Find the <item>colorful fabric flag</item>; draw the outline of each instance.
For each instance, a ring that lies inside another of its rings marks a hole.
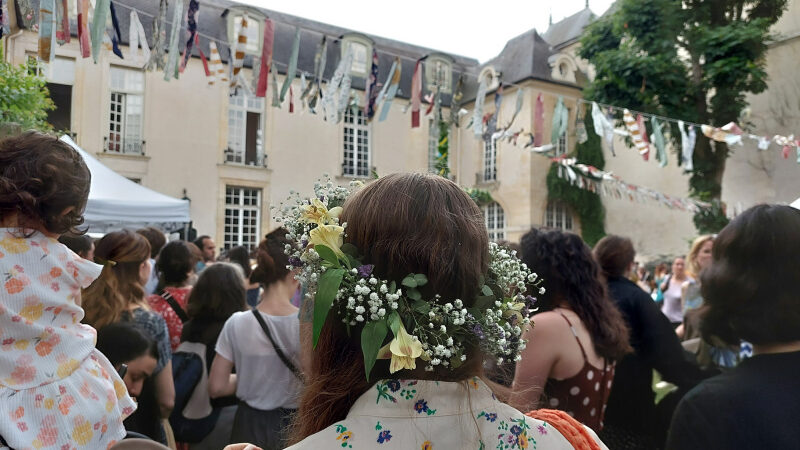
[[[640,134],[641,138],[645,145],[645,148],[642,152],[640,149],[640,153],[642,156],[644,161],[649,161],[650,145],[650,140],[648,136],[643,116],[641,114],[637,114],[636,120]]]
[[[55,4],[54,0],[40,0],[38,40],[38,56],[41,61],[50,61],[54,56],[55,32]]]
[[[56,0],[56,40],[59,45],[62,45],[70,42],[70,38],[69,7],[68,0]]]
[[[17,11],[22,19],[22,24],[25,29],[36,32],[38,31],[38,26],[36,23],[36,19],[35,10],[31,4],[31,0],[16,0]],[[41,1],[40,3],[40,9],[41,7]]]
[[[563,102],[563,96],[559,96],[554,109],[552,126],[551,131],[551,143],[557,144],[560,138],[566,133],[568,124],[568,111]]]
[[[366,84],[364,99],[364,111],[367,121],[371,121],[375,114],[376,102],[379,94],[378,85],[378,65],[379,61],[377,52],[373,46],[371,68],[369,77]]]
[[[576,123],[575,127],[576,139],[578,144],[582,144],[588,141],[588,134],[586,129],[584,120],[585,114],[585,103],[579,103],[579,110],[576,114]]]
[[[301,33],[300,27],[296,27],[290,57],[284,82],[281,88],[280,97],[281,102],[284,102],[285,96],[296,76],[297,68],[297,63],[299,52]]]
[[[302,95],[305,91],[308,85],[307,80],[305,74],[305,72],[301,72],[300,81],[300,90],[299,92],[301,93],[300,102],[301,114],[306,105],[306,101]]]
[[[199,34],[195,34],[195,44],[199,52],[204,71],[206,77],[211,77],[212,75],[210,71],[208,63],[207,58],[199,44]]]
[[[110,0],[96,0],[91,33],[92,55],[94,62],[97,63],[106,28],[106,23],[110,10]]]
[[[275,63],[270,66],[270,72],[272,85],[272,107],[282,108],[281,107],[280,95],[279,91],[277,79]]]
[[[379,119],[379,123],[385,121],[388,116],[392,102],[398,90],[402,71],[402,63],[399,57],[396,57],[388,76],[387,81],[383,88],[387,90],[384,95],[381,95],[382,103],[381,111]]]
[[[647,160],[647,155],[649,152],[649,146],[644,137],[646,135],[639,120],[635,119],[631,112],[627,109],[624,109],[623,114],[623,121],[631,137],[636,148],[643,157]],[[642,118],[640,114],[638,118]]]
[[[604,114],[596,102],[592,102],[592,118],[593,120],[595,133],[599,136],[603,137],[610,149],[613,156],[614,152],[613,146],[614,128],[611,121]]]
[[[724,142],[729,145],[738,144],[742,145],[742,131],[735,123],[731,122],[722,127],[718,128],[707,125],[702,125],[701,130],[706,137],[718,142]]]
[[[420,125],[420,112],[421,106],[422,84],[422,62],[426,59],[423,57],[416,61],[416,62],[412,78],[411,89],[411,109],[412,113],[411,120],[411,128],[418,128]]]
[[[197,34],[197,28],[199,13],[199,0],[190,0],[187,12],[187,30],[188,38],[182,61],[180,67],[180,72],[183,73],[188,62],[191,57],[193,45],[195,41],[195,37]]]
[[[510,128],[521,110],[523,105],[524,95],[524,90],[520,87],[518,87],[515,98],[515,104],[514,111],[512,117],[509,122],[505,127],[506,130]]]
[[[350,107],[351,100],[351,90],[352,78],[349,69],[344,73],[339,90],[339,93],[337,117],[336,123],[338,123],[342,118],[347,108]],[[357,98],[355,102],[357,107]],[[352,66],[350,65],[348,69]]]
[[[239,77],[239,73],[242,69],[248,40],[247,31],[249,18],[246,14],[241,17],[241,23],[235,47],[232,49],[233,55],[233,61],[232,65],[233,69],[232,76],[230,80],[230,87],[233,92],[238,84]]]
[[[91,46],[88,27],[88,20],[89,0],[78,0],[78,13],[77,24],[78,28],[77,32],[78,36],[80,50],[82,58],[88,58],[91,53]]]
[[[782,154],[784,159],[788,159],[792,146],[796,144],[794,140],[794,135],[787,136],[775,135],[773,139],[778,145],[782,146]]]
[[[154,69],[161,70],[165,68],[165,55],[166,33],[166,20],[168,5],[167,0],[160,0],[158,16],[153,19],[153,30],[152,34],[153,40],[153,45],[150,59],[145,67],[149,71]]]
[[[534,111],[534,128],[533,135],[534,139],[533,146],[538,147],[543,145],[544,116],[544,109],[542,97],[542,93],[539,93],[536,100]]]
[[[0,38],[10,33],[10,26],[9,21],[10,19],[8,6],[7,4],[8,0],[0,0]]]
[[[113,0],[110,3],[110,15],[114,32],[114,34],[111,39],[112,41],[112,49],[113,53],[119,57],[120,59],[124,59],[123,55],[120,49],[119,44],[121,41],[121,34],[118,19],[116,14],[115,6]]]
[[[129,28],[129,50],[131,59],[134,59],[136,52],[141,44],[143,60],[148,62],[150,58],[150,50],[147,43],[146,36],[143,25],[142,25],[137,13],[134,9],[130,11]]]
[[[342,58],[334,72],[332,77],[327,86],[326,91],[322,97],[322,104],[325,116],[325,120],[331,123],[339,123],[337,115],[339,109],[337,103],[339,97],[338,92],[346,73],[350,71],[352,64],[353,57],[352,46],[348,46],[344,58]]]
[[[486,77],[483,77],[480,81],[476,95],[472,120],[473,134],[474,132],[475,137],[481,137],[483,134],[483,111],[487,89],[487,84]]]
[[[693,126],[689,126],[688,132],[686,131],[684,121],[678,121],[678,126],[681,136],[681,164],[687,172],[693,170],[693,154],[696,141],[696,133]]]
[[[268,77],[272,63],[274,35],[274,23],[269,19],[265,19],[264,24],[264,35],[262,47],[262,51],[258,81],[256,92],[256,97],[265,97],[268,86]]]
[[[165,69],[164,81],[169,81],[171,77],[177,78],[176,73],[178,73],[178,64],[179,52],[178,48],[180,39],[180,30],[183,18],[183,0],[178,0],[173,3],[174,7],[168,48],[167,61]]]
[[[459,112],[461,108],[461,103],[463,99],[463,89],[464,79],[463,74],[460,74],[457,82],[453,91],[453,95],[451,99],[450,112],[450,123],[456,126],[456,127],[460,127]]]
[[[652,117],[651,121],[653,132],[652,130],[653,143],[656,149],[656,159],[659,163],[660,167],[666,167],[668,163],[668,159],[666,151],[666,140],[662,131],[662,126],[656,117]]]
[[[227,78],[225,70],[222,64],[219,52],[215,42],[210,40],[209,45],[209,49],[210,67],[211,75],[209,79],[209,85],[213,85],[216,80],[223,82],[227,81]]]

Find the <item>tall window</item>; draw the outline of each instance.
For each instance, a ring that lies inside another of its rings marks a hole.
[[[264,110],[264,99],[245,95],[240,89],[236,95],[229,97],[228,120],[228,148],[225,154],[225,162],[232,163],[254,165],[264,165],[263,138],[263,123],[262,114]]]
[[[545,220],[545,227],[563,230],[573,230],[573,221],[572,214],[567,205],[559,201],[550,201],[547,206]]]
[[[237,246],[242,245],[252,249],[258,245],[260,233],[261,189],[230,186],[226,186],[225,207],[224,248],[228,249]]]
[[[439,173],[436,167],[439,156],[439,149],[438,151],[440,133],[439,132],[439,127],[435,120],[430,120],[428,147],[428,171],[432,173]]]
[[[486,226],[488,231],[488,236],[491,241],[496,241],[505,239],[505,222],[504,211],[500,205],[496,202],[493,202],[486,205],[482,208]]]
[[[563,155],[567,153],[567,133],[564,133],[564,134],[560,136],[556,144],[555,152],[556,156],[561,155]]]
[[[110,67],[110,81],[109,130],[107,142],[107,151],[131,154],[143,154],[143,108],[144,86],[144,75],[143,71],[116,67]]]
[[[494,181],[497,179],[496,156],[497,158],[496,149],[496,140],[488,137],[483,140],[483,181]]]
[[[370,135],[368,122],[361,109],[346,108],[344,119],[344,157],[342,167],[344,176],[364,177],[368,177],[370,173]]]

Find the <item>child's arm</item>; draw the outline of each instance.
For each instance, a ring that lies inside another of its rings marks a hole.
[[[209,394],[211,398],[223,397],[235,394],[237,381],[236,374],[232,374],[233,362],[218,354],[215,355],[211,368],[208,383]]]
[[[174,406],[175,392],[172,374],[172,366],[170,360],[164,367],[154,378],[155,384],[156,395],[162,418],[169,418],[170,415]]]

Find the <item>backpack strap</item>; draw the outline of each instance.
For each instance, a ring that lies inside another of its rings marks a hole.
[[[169,305],[180,319],[182,323],[186,323],[189,319],[188,315],[170,293],[164,290],[159,294]]]
[[[278,356],[290,371],[302,382],[303,378],[302,374],[299,370],[283,352],[280,347],[276,344],[266,323],[257,309],[255,307],[251,310],[262,329],[271,343]]]

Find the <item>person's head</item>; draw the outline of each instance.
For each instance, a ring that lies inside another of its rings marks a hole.
[[[250,253],[246,247],[242,246],[237,246],[230,249],[227,254],[228,258],[231,262],[239,265],[242,269],[246,278],[249,278],[252,271],[250,260]]]
[[[593,252],[596,260],[605,276],[609,278],[614,277],[625,277],[630,270],[634,261],[635,251],[632,242],[629,238],[615,235],[607,235],[595,244]]]
[[[676,257],[673,261],[671,267],[671,272],[672,276],[678,278],[682,278],[686,276],[685,265],[685,259],[682,257]]]
[[[664,274],[668,273],[668,268],[666,263],[662,262],[656,266],[656,267],[654,272],[657,277],[663,276]]]
[[[199,276],[197,282],[192,290],[188,299],[187,313],[192,320],[211,321],[224,321],[234,313],[246,309],[246,295],[242,272],[238,265],[227,263],[217,263],[206,268]]]
[[[745,340],[756,345],[780,344],[800,341],[800,297],[798,293],[800,258],[800,211],[788,206],[772,205],[760,205],[749,209],[737,217],[723,229],[714,241],[713,250],[713,262],[701,275],[701,289],[705,302],[702,329],[707,337],[716,336],[731,344],[738,344],[739,340]]]
[[[162,289],[167,286],[173,286],[177,287],[184,286],[187,282],[191,273],[194,269],[195,260],[190,249],[191,244],[184,241],[173,241],[165,245],[159,254],[156,264],[159,276],[159,282],[158,289]]]
[[[210,236],[204,235],[197,238],[194,243],[201,251],[204,262],[211,262],[215,261],[216,253],[216,244]]]
[[[694,278],[700,277],[702,270],[706,269],[712,262],[712,251],[715,235],[702,235],[694,240],[685,261],[688,265],[687,273]]]
[[[150,247],[148,241],[142,236],[129,230],[110,232],[97,242],[95,250],[95,262],[104,265],[100,277],[82,292],[83,306],[85,313],[85,322],[97,328],[119,321],[122,313],[134,304],[146,305],[144,298],[144,287],[150,275]]]
[[[140,395],[144,381],[152,375],[157,365],[159,355],[156,342],[137,326],[128,322],[118,322],[104,326],[97,331],[97,349],[106,356],[114,367],[119,370],[122,364],[128,365],[123,379],[129,394],[134,397]]]
[[[155,260],[166,243],[166,236],[162,231],[154,227],[146,227],[135,231],[139,234],[145,237],[148,241],[151,247],[151,253],[150,258]]]
[[[533,228],[521,238],[522,261],[542,278],[546,287],[545,294],[539,296],[539,311],[549,311],[556,307],[567,307],[576,313],[589,331],[596,351],[601,356],[611,359],[619,359],[630,350],[627,328],[621,314],[608,297],[605,286],[600,276],[600,269],[589,248],[578,235],[557,230],[542,232]]]
[[[488,235],[481,212],[473,200],[456,184],[442,177],[415,173],[389,175],[373,181],[351,196],[344,204],[339,223],[347,223],[345,242],[354,245],[362,255],[360,262],[373,265],[376,278],[394,281],[399,285],[408,273],[425,274],[429,281],[422,289],[423,298],[432,300],[437,293],[442,303],[461,298],[466,309],[473,305],[480,288],[481,280],[487,274],[489,258]],[[377,360],[368,381],[365,377],[364,360],[360,345],[361,328],[352,326],[349,334],[341,319],[334,314],[328,314],[314,352],[306,389],[301,399],[292,441],[298,441],[344,418],[355,400],[379,378],[409,377],[451,381],[464,379],[481,373],[482,356],[474,344],[466,344],[467,361],[460,368],[452,370],[444,368],[425,373],[420,366],[415,372],[403,370],[390,375],[388,360]]]
[[[83,214],[88,198],[90,188],[91,174],[84,160],[76,150],[55,137],[31,131],[15,136],[0,140],[0,218],[16,217],[16,224],[8,226],[18,226],[22,228],[31,228],[53,235],[59,235],[71,231],[76,234],[82,234],[75,228],[84,222]]]
[[[59,236],[58,240],[79,256],[82,258],[93,261],[95,244],[92,238],[86,235],[79,235],[70,233],[66,233]]]
[[[257,266],[252,271],[249,277],[250,283],[258,283],[266,289],[274,285],[279,284],[287,290],[293,293],[297,290],[298,284],[294,277],[293,273],[287,267],[289,264],[289,259],[285,252],[286,245],[294,245],[294,243],[286,238],[287,231],[283,228],[277,228],[265,236],[264,240],[261,241],[256,251],[256,256]]]

